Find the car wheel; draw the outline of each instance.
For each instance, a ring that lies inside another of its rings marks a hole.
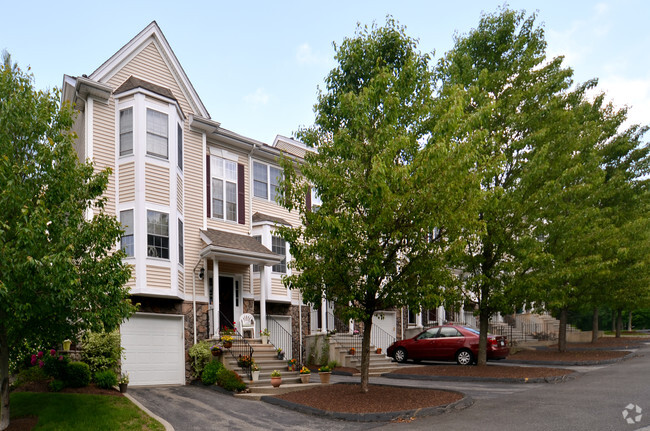
[[[396,350],[394,354],[394,358],[397,362],[402,363],[406,362],[407,358],[407,353],[405,349],[400,347]]]
[[[463,350],[459,350],[456,354],[456,360],[459,365],[470,365],[474,362],[474,358],[472,353],[471,351],[466,349],[461,349]]]

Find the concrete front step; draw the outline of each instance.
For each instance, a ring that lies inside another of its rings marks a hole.
[[[322,385],[318,382],[314,383],[311,382],[307,384],[297,383],[285,383],[283,377],[283,382],[280,387],[276,388],[272,387],[269,382],[266,386],[249,386],[249,393],[238,393],[233,396],[239,398],[255,400],[260,400],[262,396],[273,395],[278,395],[310,388]]]

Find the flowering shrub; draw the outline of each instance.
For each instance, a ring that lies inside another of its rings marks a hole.
[[[305,366],[303,366],[300,371],[300,374],[311,374],[311,370]]]
[[[271,335],[269,330],[267,329],[269,328],[265,328],[265,329],[260,331],[260,335],[264,336],[268,336],[267,337]]]
[[[233,337],[229,335],[222,335],[221,337],[221,341],[224,343],[231,343],[233,341]]]
[[[243,356],[240,355],[237,360],[238,366],[242,368],[246,368],[250,367],[253,362],[253,361],[252,357],[247,355]]]
[[[296,359],[291,359],[287,361],[287,365],[290,367],[291,367],[295,366],[297,362]]]
[[[320,367],[318,371],[322,373],[331,372],[331,368],[327,365],[324,365]]]

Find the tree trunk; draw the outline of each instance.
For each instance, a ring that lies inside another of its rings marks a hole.
[[[629,311],[628,318],[628,331],[632,331],[632,311]]]
[[[596,343],[598,339],[599,325],[599,319],[598,308],[594,307],[593,311],[592,322],[592,343]]]
[[[477,361],[477,366],[485,366],[487,363],[486,353],[487,341],[487,337],[489,326],[489,322],[490,314],[486,306],[481,306],[479,313],[479,324],[480,328],[479,345],[479,349]]]
[[[361,390],[364,394],[368,392],[369,372],[370,348],[371,334],[372,322],[372,318],[373,314],[371,313],[369,318],[363,321],[364,327],[362,345],[361,368]]]
[[[566,352],[567,344],[566,340],[567,328],[567,324],[568,316],[567,307],[563,307],[560,312],[560,318],[558,340],[558,348],[559,352]]]
[[[8,336],[6,327],[0,324],[0,397],[1,401],[0,406],[0,430],[5,430],[9,427],[10,419],[9,375],[9,359]],[[2,312],[1,319],[6,319]]]
[[[621,338],[622,322],[622,311],[620,308],[616,313],[616,333],[615,337],[617,338]]]
[[[612,332],[615,332],[616,330],[616,311],[612,311],[612,323],[611,328]]]

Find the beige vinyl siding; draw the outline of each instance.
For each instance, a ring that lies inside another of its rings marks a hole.
[[[133,201],[135,200],[135,162],[129,162],[119,166],[119,202],[122,203]]]
[[[261,280],[258,276],[258,278],[253,277],[253,295],[257,298],[259,298],[261,294]]]
[[[287,289],[282,282],[281,278],[272,277],[271,284],[271,293],[272,295],[283,296],[287,296]]]
[[[76,137],[73,142],[73,145],[78,156],[78,159],[82,162],[86,162],[85,145],[85,112],[80,112],[77,116],[74,122],[72,129],[75,133]]]
[[[299,213],[295,211],[290,212],[286,209],[276,203],[276,202],[254,197],[253,200],[253,213],[258,212],[268,215],[282,218],[294,227],[300,226],[300,220]]]
[[[220,275],[228,274],[229,275],[243,275],[243,291],[246,292],[250,284],[250,280],[249,265],[243,265],[226,262],[219,262],[218,267]]]
[[[276,144],[276,148],[283,151],[301,158],[304,158],[306,153],[307,152],[305,148],[299,147],[289,143],[279,140]]]
[[[108,167],[111,168],[111,172],[107,189],[104,195],[107,199],[105,206],[105,211],[109,214],[116,214],[115,201],[116,196],[115,185],[115,140],[116,136],[115,127],[115,103],[111,97],[108,104],[97,102],[93,103],[93,155],[95,171],[101,171]]]
[[[192,131],[185,124],[184,139],[184,151],[185,167],[183,179],[183,196],[188,196],[188,200],[184,202],[183,208],[185,241],[185,253],[186,295],[193,295],[192,288],[192,268],[198,258],[200,250],[205,246],[200,238],[199,232],[203,227],[203,193],[203,174],[202,167],[205,159],[202,146],[202,135]],[[203,281],[196,278],[197,295],[204,295],[203,288]]]
[[[181,176],[177,174],[177,210],[181,215],[183,212],[183,180]]]
[[[151,265],[147,265],[146,270],[147,268],[146,280],[147,278],[147,288],[160,289],[171,289],[171,272],[170,268]]]
[[[300,294],[298,289],[291,289],[290,292],[292,300],[296,301],[300,300]]]
[[[132,265],[131,268],[132,272],[132,276],[126,284],[127,288],[128,286],[130,290],[132,290],[136,288],[136,280],[135,276],[136,272],[135,265]]]
[[[179,293],[183,294],[185,290],[184,285],[184,277],[185,279],[184,272],[181,270],[179,270],[178,273],[178,289]]]
[[[169,181],[169,169],[166,167],[145,163],[145,198],[147,202],[155,203],[163,205],[169,205],[170,199],[169,192],[170,188]]]

